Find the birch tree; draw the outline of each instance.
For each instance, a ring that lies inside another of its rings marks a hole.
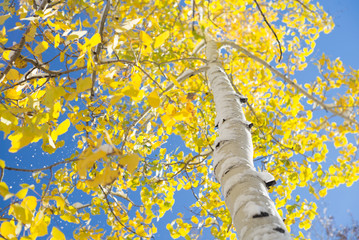
[[[222,193],[225,198],[226,205],[231,214],[233,223],[241,239],[291,239],[285,227],[282,219],[277,212],[273,203],[270,199],[267,191],[266,184],[269,184],[275,180],[269,173],[258,173],[255,168],[253,162],[253,148],[250,130],[253,124],[247,121],[242,109],[242,104],[248,100],[243,96],[235,92],[221,64],[218,60],[217,44],[213,40],[208,42],[207,47],[207,60],[209,61],[207,74],[213,94],[217,112],[217,119],[215,124],[218,126],[218,137],[215,144],[215,149],[213,157],[214,173],[222,188]]]
[[[20,0],[2,2],[0,21],[1,64],[0,83],[0,129],[4,137],[3,146],[11,145],[0,156],[0,191],[2,201],[0,237],[7,239],[35,239],[42,237],[84,239],[150,239],[165,234],[160,225],[166,224],[168,237],[194,239],[204,236],[219,239],[302,239],[316,214],[316,200],[325,196],[328,190],[343,184],[349,186],[358,179],[357,137],[358,127],[358,71],[344,65],[339,58],[332,60],[325,55],[315,56],[318,70],[311,79],[295,79],[296,73],[305,69],[310,62],[307,58],[314,52],[315,42],[322,33],[329,33],[334,26],[332,19],[317,3],[309,0],[261,1],[246,0],[236,1],[159,1],[155,0],[111,1],[90,0],[46,1]],[[187,209],[177,211],[183,193]],[[307,196],[296,194],[299,187],[308,192]],[[302,230],[290,234],[292,225]]]

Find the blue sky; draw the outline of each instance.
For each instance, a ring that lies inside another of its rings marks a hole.
[[[359,69],[359,63],[358,59],[359,51],[359,46],[358,42],[359,38],[359,0],[322,0],[318,1],[323,5],[325,10],[333,17],[335,25],[334,29],[329,35],[322,34],[318,40],[314,53],[310,58],[315,59],[319,57],[324,52],[333,60],[338,57],[342,60],[345,67],[348,68],[349,66],[355,69]],[[352,223],[348,210],[356,220],[359,220],[359,210],[358,206],[359,192],[359,182],[356,182],[349,188],[342,184],[338,189],[329,190],[327,195],[322,202],[318,204],[320,214],[323,210],[323,208],[327,208],[327,215],[332,215],[335,219],[335,223],[344,225]],[[311,78],[315,77],[313,73],[317,71],[315,66],[313,67],[309,67],[302,73],[296,75],[297,79]],[[311,66],[309,62],[307,66]],[[306,79],[309,81],[312,79]]]
[[[334,30],[328,35],[322,34],[317,42],[317,46],[312,57],[313,61],[320,56],[324,52],[332,59],[340,57],[346,67],[350,66],[358,70],[359,66],[358,56],[359,54],[359,46],[358,42],[359,36],[359,0],[320,0],[319,2],[323,5],[325,10],[334,18],[335,26]],[[359,198],[359,181],[349,188],[343,185],[336,189],[330,190],[322,202],[318,204],[320,214],[324,208],[328,208],[327,214],[334,216],[336,223],[345,225],[351,222],[348,210],[352,214],[355,219],[359,220],[359,208],[356,206]],[[49,164],[47,155],[39,151],[41,144],[34,144],[28,149],[21,150],[16,154],[11,154],[7,152],[10,146],[9,140],[3,141],[3,134],[0,132],[0,158],[9,162],[9,166],[25,168],[30,168],[41,167]],[[14,182],[13,188],[17,188],[19,184],[29,181],[30,175],[25,175],[21,173],[7,172],[4,179],[7,182]],[[62,156],[69,156],[75,150],[71,145],[64,147],[51,156],[51,159],[62,160]],[[296,75],[297,80],[306,79],[309,81],[316,76],[316,67],[309,67],[304,72]],[[174,208],[179,209],[185,207],[186,203],[183,199],[178,199]],[[168,233],[160,232],[157,236],[158,239],[166,239]],[[169,222],[177,216],[168,216],[167,213],[163,221]],[[2,201],[0,201],[0,209],[7,205]],[[64,136],[71,141],[71,136]],[[165,230],[165,224],[162,230]]]

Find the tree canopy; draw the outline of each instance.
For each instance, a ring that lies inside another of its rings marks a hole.
[[[302,197],[296,190],[306,191],[318,199],[324,197],[328,190],[343,184],[349,186],[359,179],[359,165],[357,153],[359,125],[359,71],[343,65],[340,59],[330,59],[324,54],[314,62],[319,70],[309,79],[296,79],[294,74],[306,68],[320,34],[330,32],[334,26],[332,19],[317,2],[309,0],[258,1],[250,0],[182,0],[178,1],[138,0],[121,1],[83,0],[56,1],[40,0],[7,1],[1,4],[0,52],[2,57],[0,64],[0,129],[12,146],[7,150],[15,155],[22,151],[43,151],[49,157],[46,166],[34,168],[22,168],[15,159],[0,159],[1,178],[0,193],[6,204],[1,213],[1,237],[7,239],[33,239],[51,235],[53,239],[65,239],[64,231],[55,222],[68,222],[76,226],[71,239],[145,239],[156,238],[158,223],[174,206],[177,193],[186,190],[194,196],[187,209],[178,214],[178,218],[167,224],[167,229],[173,238],[194,239],[201,235],[210,234],[219,239],[236,239],[230,215],[224,203],[219,184],[214,177],[211,156],[216,135],[214,102],[205,72],[208,61],[205,54],[206,35],[212,36],[220,50],[220,59],[229,78],[238,93],[248,98],[245,108],[246,119],[253,124],[252,134],[256,167],[272,173],[278,184],[269,190],[278,210],[289,230],[293,225],[305,230],[309,229],[316,214],[316,203]],[[32,175],[35,180],[20,184],[22,188],[14,193],[10,187],[8,174],[14,171]],[[176,143],[179,147],[178,151],[167,149],[166,142],[179,138]],[[55,159],[51,157],[69,145],[71,151]],[[105,216],[106,224],[96,224],[97,215]],[[305,238],[302,231],[292,236],[299,239]],[[72,136],[65,141],[64,135]]]

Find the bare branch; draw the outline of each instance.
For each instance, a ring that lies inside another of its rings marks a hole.
[[[50,165],[46,167],[34,169],[24,169],[16,168],[5,166],[5,169],[8,170],[24,172],[35,172],[47,170],[51,169],[56,166],[63,164],[70,163],[80,160],[81,159],[75,158],[77,159],[67,160],[61,161],[54,164]]]

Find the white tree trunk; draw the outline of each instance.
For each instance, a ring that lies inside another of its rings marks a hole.
[[[217,44],[212,40],[207,43],[206,52],[208,61],[209,60],[207,73],[214,98],[217,114],[215,126],[218,126],[218,137],[215,144],[215,150],[213,156],[213,161],[215,176],[220,183],[227,207],[231,213],[233,224],[236,229],[239,239],[252,240],[286,240],[291,238],[282,220],[269,196],[264,178],[269,173],[260,173],[256,171],[253,162],[253,146],[251,136],[250,128],[252,124],[246,121],[242,108],[245,98],[236,94],[227,75],[224,70],[222,65],[218,60],[218,53]]]

